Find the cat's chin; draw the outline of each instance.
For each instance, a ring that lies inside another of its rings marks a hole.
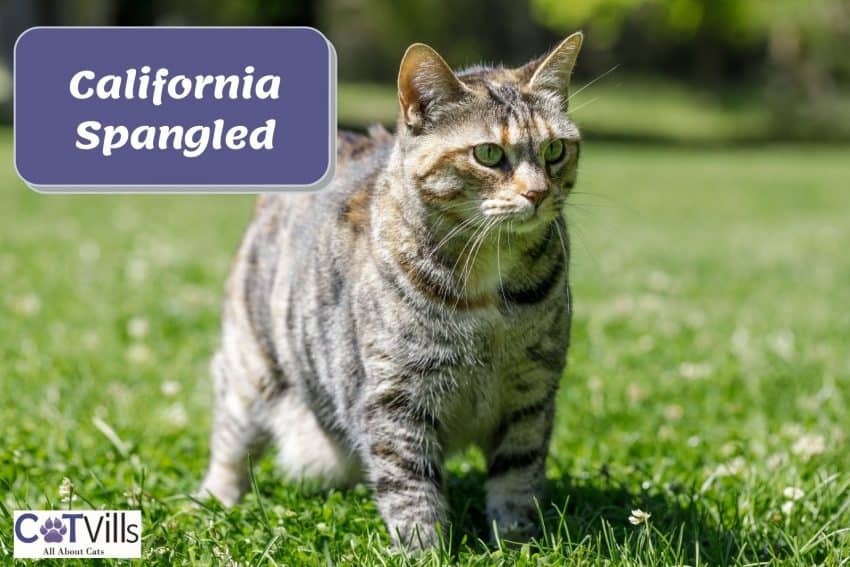
[[[531,212],[530,214],[526,213],[512,214],[488,215],[484,218],[490,220],[498,216],[499,224],[510,233],[520,235],[528,235],[541,232],[554,221],[554,217],[538,212]]]
[[[526,235],[543,232],[554,220],[550,215],[543,215],[538,212],[524,218],[513,220],[505,225],[511,233],[519,235]]]

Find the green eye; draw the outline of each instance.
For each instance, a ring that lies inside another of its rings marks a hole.
[[[497,165],[503,160],[504,152],[502,148],[496,144],[490,143],[484,143],[475,146],[473,152],[474,156],[478,162],[487,167],[493,167]]]
[[[543,151],[543,157],[546,163],[554,163],[559,161],[564,156],[565,150],[565,145],[562,139],[556,139],[549,142],[545,147]]]

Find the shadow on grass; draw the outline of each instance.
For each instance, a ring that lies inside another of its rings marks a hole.
[[[668,490],[669,494],[658,494],[645,491],[631,491],[608,476],[603,469],[592,478],[582,479],[561,478],[548,480],[544,500],[540,504],[543,526],[536,543],[531,543],[532,551],[551,552],[555,547],[568,556],[578,546],[589,547],[608,559],[645,557],[649,556],[689,564],[731,564],[778,558],[777,550],[756,549],[751,541],[743,541],[714,518],[706,508],[693,502],[697,489]],[[450,476],[448,489],[452,512],[452,526],[451,551],[455,556],[464,545],[480,550],[488,540],[489,534],[485,512],[484,472],[473,470],[460,475]],[[628,518],[633,509],[640,509],[651,514],[650,542],[639,534],[645,527],[632,525]]]

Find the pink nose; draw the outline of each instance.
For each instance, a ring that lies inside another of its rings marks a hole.
[[[536,191],[529,191],[522,193],[522,196],[529,200],[533,204],[537,207],[541,201],[546,197],[547,191],[543,190],[543,191],[538,190]]]

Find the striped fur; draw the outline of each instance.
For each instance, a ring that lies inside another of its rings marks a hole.
[[[568,80],[582,39],[577,33],[547,56],[518,69],[478,67],[454,74],[433,50],[418,44],[407,51],[399,75],[400,119],[396,136],[378,128],[367,136],[342,132],[338,138],[338,170],[331,188],[312,195],[262,195],[231,270],[224,304],[221,345],[212,365],[216,396],[209,469],[200,491],[232,505],[247,487],[246,455],[260,453],[270,440],[277,446],[280,466],[289,478],[317,481],[319,486],[344,486],[362,479],[373,487],[377,505],[395,542],[413,547],[433,546],[446,519],[444,458],[450,453],[476,443],[487,455],[487,512],[503,534],[520,535],[532,527],[554,415],[554,402],[568,347],[571,309],[568,279],[569,251],[563,203],[575,180],[579,152],[579,132],[566,114]],[[476,162],[471,148],[486,141],[501,145],[507,158],[496,168]],[[565,140],[565,157],[545,164],[541,149],[554,138]]]

